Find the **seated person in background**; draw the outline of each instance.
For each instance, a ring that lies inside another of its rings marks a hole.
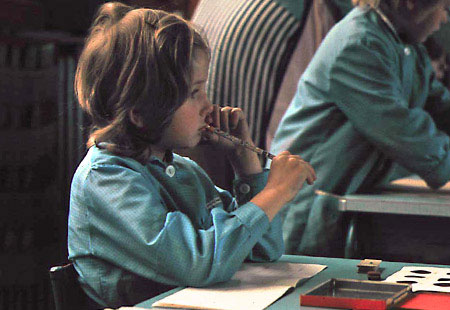
[[[425,49],[421,43],[447,20],[447,8],[450,4],[449,0],[354,0],[356,7],[328,33],[299,82],[297,92],[278,128],[270,150],[275,154],[287,148],[291,153],[300,155],[316,169],[318,180],[313,186],[304,187],[283,211],[285,217],[283,231],[287,253],[298,253],[312,255],[342,256],[344,251],[342,216],[330,199],[323,195],[314,195],[317,189],[341,195],[365,191],[387,183],[395,178],[407,176],[406,170],[423,178],[431,188],[438,188],[450,180],[450,99],[448,90],[436,79]]]
[[[444,83],[444,81],[447,69],[447,54],[444,49],[441,45],[435,38],[431,36],[423,43],[430,57],[432,66],[436,75],[436,78],[440,81]]]
[[[315,178],[314,169],[298,156],[283,151],[273,159],[270,172],[262,168],[256,153],[219,138],[206,130],[208,123],[252,144],[250,134],[242,109],[213,106],[206,97],[205,86],[209,64],[209,51],[207,43],[190,23],[175,15],[151,9],[135,9],[119,3],[107,3],[101,7],[94,22],[79,61],[75,81],[75,87],[80,105],[90,114],[94,126],[88,142],[89,151],[79,166],[72,180],[68,233],[69,260],[73,261],[83,289],[92,300],[92,307],[116,307],[135,304],[175,286],[205,286],[230,279],[245,259],[256,261],[272,261],[278,259],[284,250],[280,217],[276,215],[283,205],[293,198],[305,181],[311,184]],[[236,199],[228,192],[215,187],[207,175],[195,162],[173,153],[173,148],[193,148],[202,138],[215,145],[230,159],[236,174]]]
[[[329,30],[350,11],[353,7],[351,0],[313,0],[309,11],[301,34],[285,72],[279,89],[276,98],[273,108],[271,111],[269,124],[266,130],[266,142],[265,149],[269,149],[276,130],[281,119],[288,107],[296,91],[299,79],[306,68]]]

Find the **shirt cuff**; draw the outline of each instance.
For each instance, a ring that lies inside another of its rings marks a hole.
[[[260,173],[252,175],[241,177],[233,181],[233,187],[234,195],[236,198],[239,205],[241,205],[247,202],[251,199],[262,190],[265,186],[267,182],[268,175],[270,170],[268,169],[262,169],[264,170]]]
[[[441,162],[438,166],[437,168],[423,176],[423,178],[426,182],[429,187],[436,189],[444,185],[449,181],[450,177],[450,153],[447,153],[447,157],[443,160]]]

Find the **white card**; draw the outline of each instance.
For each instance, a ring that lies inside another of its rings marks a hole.
[[[450,293],[450,268],[429,267],[415,266],[408,266],[401,269],[401,270],[393,274],[386,279],[385,282],[393,282],[398,283],[411,284],[413,292],[421,291],[442,292]]]

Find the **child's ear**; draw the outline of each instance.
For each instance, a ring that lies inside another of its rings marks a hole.
[[[140,128],[144,126],[141,116],[137,113],[135,109],[131,109],[129,113],[129,117],[131,122],[137,127]]]

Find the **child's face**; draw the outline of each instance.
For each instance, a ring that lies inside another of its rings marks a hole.
[[[446,55],[445,53],[436,59],[431,61],[431,63],[435,72],[436,76],[437,79],[441,81],[444,79],[445,73],[447,69]]]
[[[209,63],[209,59],[204,51],[199,50],[194,53],[194,62],[191,74],[191,78],[192,84],[189,97],[175,112],[171,122],[162,135],[161,142],[156,146],[161,150],[191,148],[196,146],[200,141],[205,127],[210,120],[210,115],[213,109],[212,105],[208,99],[206,93],[206,82],[208,74]],[[151,151],[155,151],[155,146],[153,146]]]
[[[450,5],[450,0],[442,0],[432,7],[432,8],[424,10],[419,10],[421,9],[414,10],[411,27],[414,34],[415,40],[417,42],[424,42],[429,36],[440,28],[441,24],[447,22],[447,9]]]

